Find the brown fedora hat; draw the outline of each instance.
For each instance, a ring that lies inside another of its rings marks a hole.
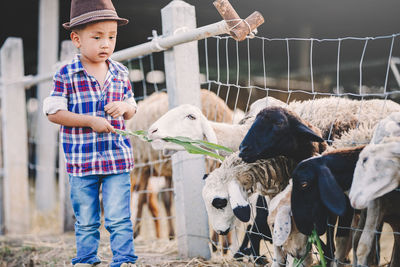
[[[111,0],[72,0],[71,3],[70,17],[70,21],[63,24],[62,25],[65,29],[69,30],[77,26],[83,25],[89,23],[102,20],[113,20],[117,21],[119,26],[127,24],[129,20],[122,18],[118,17],[118,16]]]

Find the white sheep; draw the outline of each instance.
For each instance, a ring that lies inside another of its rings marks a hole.
[[[349,195],[352,205],[357,208],[367,208],[368,202],[389,192],[397,188],[400,183],[400,112],[396,112],[388,116],[377,124],[375,131],[370,144],[365,147],[361,154],[355,170],[353,182]]]
[[[210,142],[219,144],[229,148],[234,151],[238,150],[240,143],[254,120],[254,116],[248,116],[247,114],[240,124],[231,124],[216,122],[208,120],[196,106],[187,104],[183,104],[170,110],[149,127],[148,132],[148,137],[153,140],[152,145],[154,149],[166,151],[175,150],[175,151],[184,149],[180,146],[172,143],[162,141],[161,138],[168,137],[184,136],[196,140],[203,140],[204,138]],[[269,97],[271,103],[277,103],[282,102],[271,97]]]
[[[135,167],[131,175],[131,191],[143,191],[147,189],[149,178],[152,176],[164,176],[166,180],[166,188],[172,188],[172,168],[169,159],[162,156],[161,153],[152,149],[150,144],[132,136],[131,142],[135,159]],[[151,124],[168,111],[168,95],[164,92],[156,92],[143,100],[138,102],[138,108],[137,113],[132,119],[127,121],[126,129],[131,131],[148,129]],[[207,103],[203,107],[204,114],[208,114],[208,118],[218,121],[232,122],[233,117],[233,113],[228,107],[222,99],[212,92],[203,89],[201,92],[202,103]],[[156,193],[146,193],[139,194],[137,215],[136,220],[140,221],[143,205],[147,202],[153,217],[159,218]],[[172,200],[172,192],[166,192],[162,194],[168,218],[172,218],[171,204]],[[174,235],[173,220],[168,219],[169,235],[172,239]],[[156,236],[160,238],[160,224],[159,220],[154,220],[156,231]],[[135,223],[135,236],[137,236],[140,230],[140,223]]]
[[[307,245],[308,237],[300,232],[297,228],[292,217],[291,206],[291,202],[292,182],[290,178],[289,183],[285,189],[273,198],[271,200],[269,204],[269,209],[268,224],[272,232],[272,236],[274,248],[274,261],[271,267],[278,267],[286,264],[284,262],[292,262],[292,258],[300,259],[300,258],[305,257],[303,262],[300,266],[310,266],[313,262],[311,252],[311,250],[307,252]]]
[[[357,263],[364,265],[368,262],[368,256],[373,247],[373,243],[375,239],[375,232],[384,221],[388,222],[396,233],[400,230],[400,212],[396,206],[400,201],[400,193],[392,190],[398,188],[400,180],[400,112],[396,112],[391,114],[377,124],[370,144],[366,146],[361,153],[354,172],[354,176],[349,195],[352,206],[356,208],[367,208],[367,217],[358,244],[356,252],[357,258]],[[400,255],[400,237],[394,233],[395,242],[392,253],[392,257],[390,266],[398,266]]]

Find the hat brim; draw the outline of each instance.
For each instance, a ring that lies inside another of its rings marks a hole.
[[[81,21],[81,22],[71,25],[70,22],[63,23],[62,25],[66,30],[70,30],[74,28],[75,27],[84,25],[89,23],[102,21],[106,21],[110,20],[117,21],[118,25],[118,26],[122,26],[128,24],[129,20],[124,18],[114,17],[92,17],[85,21]]]

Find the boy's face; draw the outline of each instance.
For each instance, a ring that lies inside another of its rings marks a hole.
[[[87,25],[83,29],[71,32],[71,39],[76,47],[79,49],[84,60],[87,60],[92,63],[99,63],[103,62],[110,57],[113,52],[115,48],[117,32],[117,21],[101,21],[100,22],[92,23]]]

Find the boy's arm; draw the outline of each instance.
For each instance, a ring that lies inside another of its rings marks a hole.
[[[62,125],[70,127],[89,127],[93,129],[93,131],[101,133],[110,133],[108,132],[116,133],[113,127],[105,118],[92,116],[88,115],[78,114],[65,110],[59,110],[53,114],[48,114],[48,118],[51,122]]]

